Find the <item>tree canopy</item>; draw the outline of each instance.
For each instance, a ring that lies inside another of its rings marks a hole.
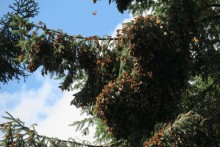
[[[13,48],[9,50],[10,45],[16,46],[15,56],[11,56],[10,60],[16,57],[31,73],[42,67],[42,75],[51,74],[63,80],[59,87],[63,90],[71,90],[74,81],[79,81],[81,91],[75,94],[71,104],[81,108],[92,116],[91,118],[74,124],[97,123],[96,137],[99,142],[105,141],[108,145],[115,146],[195,146],[220,146],[220,139],[220,104],[220,47],[220,0],[157,0],[139,0],[135,1],[129,0],[109,0],[109,3],[116,2],[119,12],[129,11],[136,17],[128,23],[123,24],[123,28],[117,31],[116,37],[102,37],[96,36],[84,37],[79,35],[73,36],[63,32],[50,29],[42,22],[35,24],[29,21],[30,16],[37,15],[36,2],[29,0],[33,7],[26,7],[27,16],[17,12],[10,15],[10,23],[8,31],[12,34],[19,37],[9,45],[3,40],[5,50],[10,53],[14,52]],[[52,145],[57,146],[83,145],[76,142],[67,142],[38,135],[35,131],[25,127],[21,121],[10,116],[9,123],[1,124],[1,130],[6,131],[2,143],[7,146],[17,146],[21,145],[40,146]],[[16,61],[8,65],[17,67],[22,64]],[[142,16],[145,11],[152,11],[152,15]]]

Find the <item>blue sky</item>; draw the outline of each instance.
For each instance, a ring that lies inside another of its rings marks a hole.
[[[18,117],[29,125],[36,123],[38,124],[37,131],[41,134],[48,135],[52,137],[58,137],[62,139],[66,139],[69,137],[80,137],[79,133],[74,133],[74,128],[70,128],[68,125],[75,121],[87,116],[80,116],[80,110],[78,110],[72,106],[70,106],[70,102],[73,98],[72,95],[77,91],[63,92],[58,88],[59,81],[51,79],[50,76],[42,77],[39,70],[33,74],[25,81],[21,78],[20,82],[14,81],[10,81],[8,84],[4,85],[0,83],[0,116],[5,115],[5,111],[7,111],[16,117]],[[94,5],[92,0],[64,0],[60,1],[56,0],[36,0],[39,2],[40,12],[33,20],[35,22],[41,21],[47,24],[48,28],[55,29],[61,29],[71,35],[76,35],[80,34],[83,36],[100,35],[98,36],[110,35],[114,34],[115,30],[121,26],[122,22],[129,20],[132,16],[127,13],[122,14],[118,12],[115,4],[108,5],[108,0],[99,1]],[[13,0],[0,0],[0,16],[9,11],[8,6],[13,3]],[[89,136],[84,138],[89,140],[93,137]],[[0,124],[5,120],[0,119]],[[96,11],[97,15],[91,13]]]

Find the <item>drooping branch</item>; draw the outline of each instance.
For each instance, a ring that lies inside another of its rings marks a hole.
[[[203,23],[204,22],[210,21],[209,22],[211,21],[220,19],[220,15],[215,15],[217,16],[207,17],[199,21]]]
[[[71,36],[59,30],[56,31],[48,28],[44,23],[40,22],[37,24],[31,23],[26,19],[21,18],[18,16],[13,16],[14,20],[9,24],[13,27],[19,27],[19,29],[13,31],[13,32],[22,36],[20,39],[18,46],[22,49],[22,53],[16,58],[26,64],[29,71],[33,72],[39,68],[37,67],[43,66],[42,75],[49,73],[52,74],[56,73],[56,76],[63,78],[65,77],[63,84],[59,87],[63,90],[69,89],[76,76],[85,71],[90,72],[89,74],[91,75],[91,71],[94,70],[97,64],[101,63],[99,59],[103,57],[105,51],[110,52],[115,55],[116,54],[114,50],[118,42],[118,38],[114,38],[110,36],[100,37],[97,36],[83,37],[81,35]],[[93,77],[95,75],[93,72]]]
[[[114,40],[118,40],[118,38],[110,36],[101,37],[95,36],[84,37],[80,35],[78,35],[72,36],[66,33],[64,33],[60,30],[55,30],[47,28],[47,26],[42,22],[41,21],[36,24],[29,22],[25,19],[18,16],[15,16],[14,18],[14,22],[10,25],[12,26],[16,26],[20,27],[21,31],[23,28],[23,32],[21,33],[27,33],[32,30],[34,29],[38,31],[41,30],[45,33],[48,34],[57,35],[61,35],[68,38],[72,38],[84,40],[90,41],[88,40],[98,40],[103,41],[107,40],[109,41]]]
[[[61,145],[68,147],[68,146],[85,147],[105,147],[105,145],[91,145],[91,143],[85,141],[81,143],[74,140],[76,139],[71,138],[67,141],[68,140],[61,140],[57,138],[53,138],[41,135],[40,135],[36,132],[34,127],[35,125],[30,126],[32,127],[26,127],[23,122],[18,119],[14,118],[12,115],[7,112],[5,112],[9,115],[6,117],[2,117],[8,120],[8,122],[1,124],[0,125],[0,130],[4,133],[3,140],[0,140],[0,145],[3,146],[3,145],[10,146],[28,145],[35,146],[46,146],[50,145],[55,147]]]
[[[208,5],[203,7],[198,10],[200,12],[209,8],[218,7],[220,7],[220,4],[210,4]]]

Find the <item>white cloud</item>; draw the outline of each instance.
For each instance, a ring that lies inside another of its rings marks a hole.
[[[35,123],[39,124],[36,129],[39,134],[45,135],[51,137],[55,137],[66,140],[70,137],[76,138],[76,137],[84,140],[88,139],[90,142],[92,139],[92,135],[82,138],[80,132],[75,132],[75,128],[68,125],[74,122],[80,120],[86,116],[80,116],[80,111],[73,106],[70,106],[70,103],[73,98],[72,94],[77,91],[67,92],[63,92],[58,88],[59,84],[59,81],[51,79],[48,77],[42,77],[38,72],[34,75],[36,80],[41,81],[42,85],[39,88],[31,89],[31,85],[24,85],[19,89],[11,93],[5,92],[0,92],[0,116],[6,116],[5,111],[7,111],[15,117],[25,122],[26,125],[29,126]],[[0,119],[0,124],[6,120]]]
[[[129,22],[137,16],[134,16],[130,13],[128,18],[124,18],[126,19],[122,20],[122,23],[119,23],[115,28],[111,34],[112,34],[112,37],[115,37],[117,33],[118,28],[119,29],[122,29],[123,24]],[[153,13],[152,9],[151,9],[144,11],[142,15],[144,17],[145,17],[152,14]]]
[[[46,113],[51,115],[50,116],[48,116],[48,118],[38,123],[39,128],[38,126],[37,128],[39,133],[44,135],[48,135],[52,137],[57,137],[61,139],[66,139],[66,140],[70,137],[77,138],[75,137],[80,138],[86,140],[92,140],[92,135],[82,138],[80,132],[75,132],[75,127],[70,127],[69,125],[73,123],[74,121],[81,120],[81,119],[86,117],[86,115],[80,115],[80,110],[79,110],[73,106],[70,106],[70,102],[72,99],[72,97],[73,93],[67,92],[66,91],[56,104],[52,107],[46,110]]]
[[[62,94],[60,90],[58,90],[58,81],[52,80],[45,76],[44,80],[39,88],[34,89],[32,88],[31,90],[31,85],[21,85],[21,88],[11,93],[3,92],[5,93],[0,93],[1,101],[0,100],[1,112],[0,112],[2,116],[3,110],[4,109],[13,115],[20,118],[25,121],[29,123],[33,123],[33,122],[38,120],[38,118],[36,117],[38,113],[42,111],[47,107],[46,104],[51,98],[54,98],[54,101],[58,99],[61,94]],[[37,77],[37,73],[33,76]]]
[[[115,37],[117,33],[118,28],[119,29],[122,29],[123,23],[126,23],[132,20],[133,18],[132,14],[129,14],[129,18],[124,19],[121,24],[120,22],[115,28],[111,34],[112,34],[112,37]]]

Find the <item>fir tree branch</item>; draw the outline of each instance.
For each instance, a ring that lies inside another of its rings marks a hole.
[[[19,26],[21,27],[25,27],[30,26],[33,28],[37,28],[35,29],[38,30],[40,29],[49,34],[50,33],[54,33],[54,35],[61,35],[65,37],[78,39],[87,40],[98,40],[103,41],[107,40],[110,41],[114,40],[118,40],[119,39],[111,36],[100,37],[96,36],[94,36],[84,37],[80,35],[76,35],[72,36],[67,34],[68,33],[62,33],[64,32],[54,30],[47,28],[45,24],[42,22],[41,21],[37,24],[31,23],[24,19],[20,17],[17,16],[13,18],[16,20],[14,21],[19,22],[17,25],[20,24],[24,24]]]
[[[199,12],[205,10],[209,8],[216,7],[220,7],[220,4],[210,4],[208,5],[203,7],[198,10]]]
[[[68,140],[62,140],[55,138],[48,137],[46,136],[40,135],[35,131],[34,126],[33,129],[33,130],[25,126],[24,127],[24,123],[18,119],[14,118],[10,113],[6,112],[8,116],[9,117],[2,117],[8,120],[10,121],[2,124],[0,124],[0,130],[2,130],[6,132],[7,133],[9,129],[10,131],[11,129],[11,135],[9,136],[7,136],[8,134],[6,134],[4,139],[0,141],[0,143],[3,142],[9,142],[10,138],[12,141],[12,143],[16,144],[18,142],[15,142],[20,140],[16,139],[18,140],[14,139],[19,136],[20,137],[22,137],[22,141],[23,140],[30,143],[35,146],[41,140],[47,140],[47,145],[50,141],[50,143],[55,145],[56,143],[61,142],[66,144],[67,146],[68,144],[71,145],[83,146],[92,147],[105,147],[103,146],[95,145],[91,145],[87,143],[81,143],[74,141]],[[33,138],[30,140],[31,136]],[[24,138],[25,136],[27,137],[25,138]],[[33,126],[35,125],[31,125]],[[23,130],[23,134],[22,132]],[[29,135],[27,136],[25,135]],[[21,131],[18,131],[19,130]]]
[[[207,126],[203,123],[208,119],[206,119],[201,115],[198,113],[193,111],[189,111],[189,112],[181,114],[178,116],[174,123],[169,123],[165,129],[160,130],[153,135],[149,140],[144,143],[144,147],[155,146],[204,146],[208,145],[212,146],[215,144],[209,144],[208,140],[211,139],[211,135],[207,130]]]
[[[220,19],[220,15],[218,15],[211,17],[207,17],[199,21],[201,22],[204,23],[202,22],[207,22],[208,21],[209,22],[215,20]]]
[[[200,50],[198,50],[192,54],[192,57],[194,57],[199,54],[202,50],[207,49],[207,47],[211,45],[215,45],[215,44],[220,42],[220,40],[219,39],[215,39],[213,40],[207,40],[205,41],[205,45],[202,46],[198,49]]]

